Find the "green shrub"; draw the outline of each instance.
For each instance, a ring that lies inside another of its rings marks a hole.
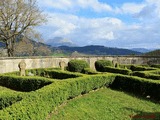
[[[125,68],[126,70],[126,68],[129,69],[131,68],[132,64],[119,64],[119,67],[123,69]]]
[[[71,78],[82,77],[83,75],[79,73],[73,73],[68,71],[54,70],[46,70],[45,72],[46,76],[51,77],[49,78],[60,79],[64,79]]]
[[[42,120],[46,119],[46,116],[55,108],[59,105],[61,104],[68,99],[72,98],[81,94],[87,93],[92,90],[103,87],[104,86],[109,86],[113,81],[115,77],[115,75],[111,74],[107,75],[97,75],[87,76],[76,78],[69,79],[62,82],[54,82],[46,87],[44,87],[34,92],[31,93],[33,94],[28,94],[25,99],[17,103],[12,105],[12,106],[5,109],[3,109],[0,111],[1,119],[4,120],[18,119],[27,120]]]
[[[160,98],[160,82],[158,81],[149,80],[144,78],[134,77],[136,76],[131,76],[117,75],[115,79],[111,85],[109,86],[114,89],[118,89],[124,91],[130,92],[131,93],[140,95],[145,97],[149,95],[151,98],[152,99],[158,100],[159,102]]]
[[[158,70],[146,71],[146,73],[156,74],[154,75],[160,75],[160,69],[156,69]]]
[[[91,74],[89,75],[96,74],[97,74],[97,72],[89,68],[84,68],[81,73],[86,74]]]
[[[118,68],[109,67],[105,66],[107,67],[104,67],[104,72],[106,72],[117,73],[126,75],[130,75],[132,71],[131,70]]]
[[[108,60],[99,60],[95,62],[95,67],[97,71],[104,72],[104,67],[107,66],[113,66],[112,62]]]
[[[160,80],[160,75],[153,74],[148,72],[133,72],[132,75],[135,76],[136,76],[149,79],[156,80]]]
[[[60,68],[37,68],[35,69],[29,69],[25,70],[26,76],[29,76],[29,73],[33,74],[35,76],[40,76],[44,77],[45,75],[45,71],[48,70],[60,70]],[[18,71],[14,72],[6,73],[3,75],[15,75],[19,76],[20,74],[20,72]]]
[[[58,68],[39,68],[35,69],[30,69],[26,70],[26,74],[28,77],[29,73],[31,73],[35,76],[40,76],[45,77],[46,75],[46,70],[58,70]]]
[[[154,64],[156,65],[151,65],[151,67],[158,68],[160,68],[160,64]]]
[[[141,71],[152,70],[156,70],[156,68],[147,67],[139,66],[132,65],[130,69],[133,71]]]
[[[1,95],[0,98],[0,110],[9,106],[17,102],[22,100],[22,97],[20,96],[16,96],[18,95],[11,93],[13,94],[8,94],[8,93],[4,95]]]
[[[50,79],[49,81],[46,77],[46,80],[44,77],[43,79],[39,77],[40,78],[36,77],[24,77],[9,75],[0,75],[0,85],[12,89],[19,91],[24,91],[28,92],[29,91],[33,91],[38,89],[44,86],[52,83]]]
[[[83,72],[81,71],[85,68],[89,68],[89,65],[86,61],[82,60],[72,60],[68,62],[68,70],[72,72]]]

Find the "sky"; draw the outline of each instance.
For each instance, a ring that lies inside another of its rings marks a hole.
[[[48,22],[36,28],[42,35],[45,41],[58,37],[62,37],[66,41],[71,42],[77,46],[94,45],[103,45],[108,47],[129,48],[148,48],[160,49],[160,0],[37,0],[40,8],[47,16]]]

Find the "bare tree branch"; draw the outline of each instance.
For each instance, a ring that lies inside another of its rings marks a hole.
[[[14,44],[16,40],[17,36],[21,35],[23,32],[24,34],[27,29],[31,29],[35,26],[37,26],[44,22],[46,20],[43,14],[40,10],[37,5],[37,1],[35,0],[0,0],[0,41],[2,41],[5,43],[8,50],[8,56],[13,56],[14,50]]]

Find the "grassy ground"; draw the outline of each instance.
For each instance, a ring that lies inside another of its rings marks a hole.
[[[137,98],[122,92],[116,91],[109,89],[105,88],[76,98],[71,100],[57,108],[51,115],[50,113],[50,120],[128,120],[133,119],[137,120],[141,119],[144,120],[149,119],[160,120],[160,104],[155,104],[155,103]]]

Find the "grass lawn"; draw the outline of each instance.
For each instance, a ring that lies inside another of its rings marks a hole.
[[[84,95],[68,101],[67,103],[62,105],[59,107],[51,114],[50,115],[48,119],[53,120],[133,120],[131,119],[140,120],[138,119],[145,120],[160,120],[160,104],[156,104],[152,102],[140,99],[127,94],[126,93],[113,90],[106,88],[104,88],[97,91],[88,93]]]

